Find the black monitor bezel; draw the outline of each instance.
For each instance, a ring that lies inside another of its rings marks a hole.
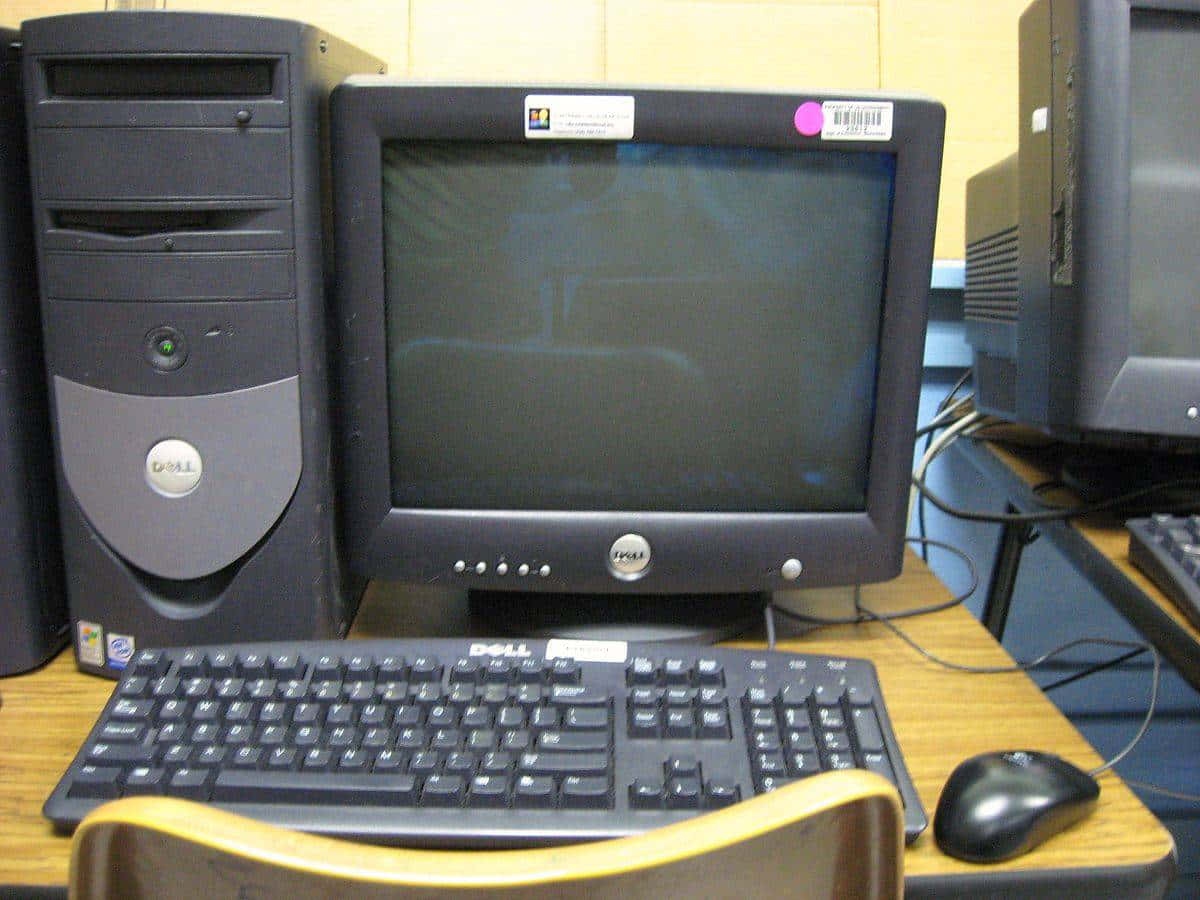
[[[945,117],[943,106],[925,98],[836,93],[756,93],[616,86],[448,85],[355,76],[333,91],[331,117],[335,226],[338,405],[344,530],[351,566],[361,574],[423,584],[562,592],[723,593],[862,583],[894,577],[901,567],[914,427],[919,388]],[[633,95],[636,109],[635,141],[812,149],[894,154],[896,171],[881,325],[879,372],[865,511],[836,513],[721,513],[394,509],[391,504],[384,317],[385,278],[382,241],[381,146],[394,139],[525,141],[523,100],[529,94]],[[801,101],[889,99],[895,106],[891,139],[835,142],[799,134],[792,116]],[[613,540],[629,531],[644,535],[654,552],[644,577],[629,581],[612,575],[606,555]],[[780,568],[787,559],[800,559],[804,571],[797,580],[784,579]],[[532,565],[530,577],[516,576],[519,563]],[[512,564],[504,576],[495,567],[501,559]],[[467,562],[466,572],[454,572],[455,562]]]

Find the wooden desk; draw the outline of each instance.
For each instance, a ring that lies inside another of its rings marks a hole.
[[[1056,751],[1086,768],[1101,761],[1070,724],[1024,674],[974,675],[948,671],[922,660],[884,627],[873,624],[820,629],[803,637],[782,631],[780,649],[863,656],[875,661],[900,743],[916,787],[931,819],[941,787],[953,767],[968,755],[999,749],[1027,748]],[[928,830],[905,853],[907,896],[1008,894],[1060,896],[1067,888],[1079,895],[1160,896],[1174,872],[1174,848],[1171,836],[1114,774],[1101,777],[1102,793],[1094,815],[1018,860],[993,866],[970,865],[941,855]],[[0,680],[0,894],[6,885],[61,886],[66,882],[69,839],[56,834],[40,814],[41,805],[81,744],[111,690],[112,683],[76,672],[68,651],[36,673]],[[903,627],[927,649],[957,661],[981,665],[1008,664],[1010,658],[968,612],[960,608],[903,622]],[[390,585],[371,585],[351,635],[369,638],[406,633],[443,634],[462,623],[439,616],[420,594],[400,596]],[[910,553],[903,576],[892,582],[863,589],[863,603],[878,612],[944,601],[947,592],[918,559]],[[810,613],[840,616],[842,609],[807,606]]]
[[[1121,520],[1105,513],[1069,520],[1052,520],[1036,524],[1037,531],[1054,545],[1072,565],[1148,641],[1154,644],[1192,686],[1200,691],[1200,630],[1190,623],[1179,609],[1128,559],[1128,535]],[[1058,456],[1054,448],[1037,448],[983,441],[960,440],[950,450],[966,459],[982,476],[1002,489],[1014,509],[1027,512],[1045,508],[1031,487],[1059,478]],[[1018,528],[1004,528],[992,572],[993,580],[988,592],[984,620],[997,636],[1001,635],[1023,542]],[[1054,502],[1073,502],[1056,496]]]

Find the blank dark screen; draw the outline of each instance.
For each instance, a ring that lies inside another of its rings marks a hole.
[[[576,142],[392,142],[382,152],[389,427],[393,502],[399,508],[636,511],[857,511],[865,508],[894,169],[891,154]]]
[[[1200,278],[1200,258],[1195,251],[1195,231],[1200,218],[1200,183],[1195,176],[1200,163],[1200,116],[1196,116],[1195,87],[1200,81],[1200,14],[1181,12],[1135,9],[1131,11],[1130,65],[1131,151],[1130,192],[1130,300],[1131,350],[1134,355],[1164,358],[1194,359],[1200,356],[1200,319],[1195,298],[1196,285]]]

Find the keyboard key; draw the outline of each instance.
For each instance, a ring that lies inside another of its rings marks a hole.
[[[130,771],[126,777],[122,792],[123,796],[154,795],[163,794],[167,781],[167,774],[165,769],[159,768],[138,767]]]
[[[562,782],[560,798],[563,808],[580,809],[600,809],[611,808],[613,803],[608,779],[603,777],[566,776]]]
[[[607,707],[611,698],[608,692],[599,688],[590,686],[566,684],[556,684],[551,687],[550,702],[555,705],[575,708],[588,707]]]
[[[723,666],[718,660],[701,658],[696,664],[697,681],[700,685],[721,686],[725,685],[725,675]]]
[[[700,804],[701,788],[699,780],[695,778],[675,778],[668,782],[666,790],[666,806],[670,809],[698,809]]]
[[[532,752],[521,754],[518,760],[518,771],[523,774],[538,775],[605,775],[609,768],[609,758],[607,754],[595,753],[567,753]]]
[[[598,731],[543,731],[537,738],[535,744],[536,749],[540,751],[606,751],[611,743],[607,733]]]
[[[88,751],[87,758],[92,762],[99,765],[109,765],[147,763],[154,761],[157,749],[152,745],[148,745],[98,742],[92,745]]]
[[[855,734],[860,751],[866,752],[871,751],[875,752],[883,750],[884,742],[876,714],[871,707],[857,707],[852,710],[852,718]]]
[[[631,807],[637,809],[661,809],[663,805],[665,786],[661,780],[653,779],[636,779],[629,788],[629,799]]]
[[[120,796],[120,778],[123,770],[119,767],[83,765],[72,781],[68,794],[72,798],[114,799]]]
[[[554,807],[556,803],[556,792],[554,778],[539,776],[521,775],[517,780],[513,795],[513,805],[518,808],[529,809],[542,809]]]
[[[389,806],[412,806],[416,801],[417,780],[409,774],[367,774],[334,772],[317,774],[302,772],[251,772],[223,771],[217,777],[212,790],[213,802],[237,803],[335,804],[340,805]]]
[[[579,708],[573,707],[568,709],[563,722],[565,729],[572,730],[606,729],[609,724],[608,709],[596,707],[590,708]]]
[[[106,742],[139,742],[143,740],[147,733],[149,727],[145,724],[133,722],[109,722],[100,730],[100,739]]]
[[[486,775],[478,775],[471,779],[467,795],[467,805],[471,807],[492,808],[502,808],[507,806],[510,787],[510,781],[506,776]]]
[[[433,774],[426,778],[420,800],[421,805],[439,807],[460,805],[464,799],[466,783],[462,777],[457,775]]]
[[[728,806],[740,800],[740,792],[735,781],[727,779],[710,779],[704,785],[704,807],[710,809],[715,809]]]
[[[205,801],[210,798],[210,782],[211,770],[202,768],[180,768],[175,771],[166,786],[165,792],[169,795],[194,800]],[[250,773],[254,777],[258,777],[260,773]]]

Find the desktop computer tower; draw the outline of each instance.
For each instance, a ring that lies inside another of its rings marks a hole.
[[[70,616],[78,664],[85,671],[116,677],[138,647],[253,640],[319,638],[343,635],[360,594],[341,564],[336,527],[326,344],[325,259],[329,251],[326,105],[331,88],[348,74],[381,71],[381,62],[307,24],[255,17],[160,11],[68,14],[25,22],[22,29],[34,224]]]
[[[64,645],[68,631],[57,515],[54,506],[54,472],[43,365],[30,210],[18,37],[15,31],[0,28],[0,544],[5,550],[0,568],[0,676],[21,672],[39,665]]]

